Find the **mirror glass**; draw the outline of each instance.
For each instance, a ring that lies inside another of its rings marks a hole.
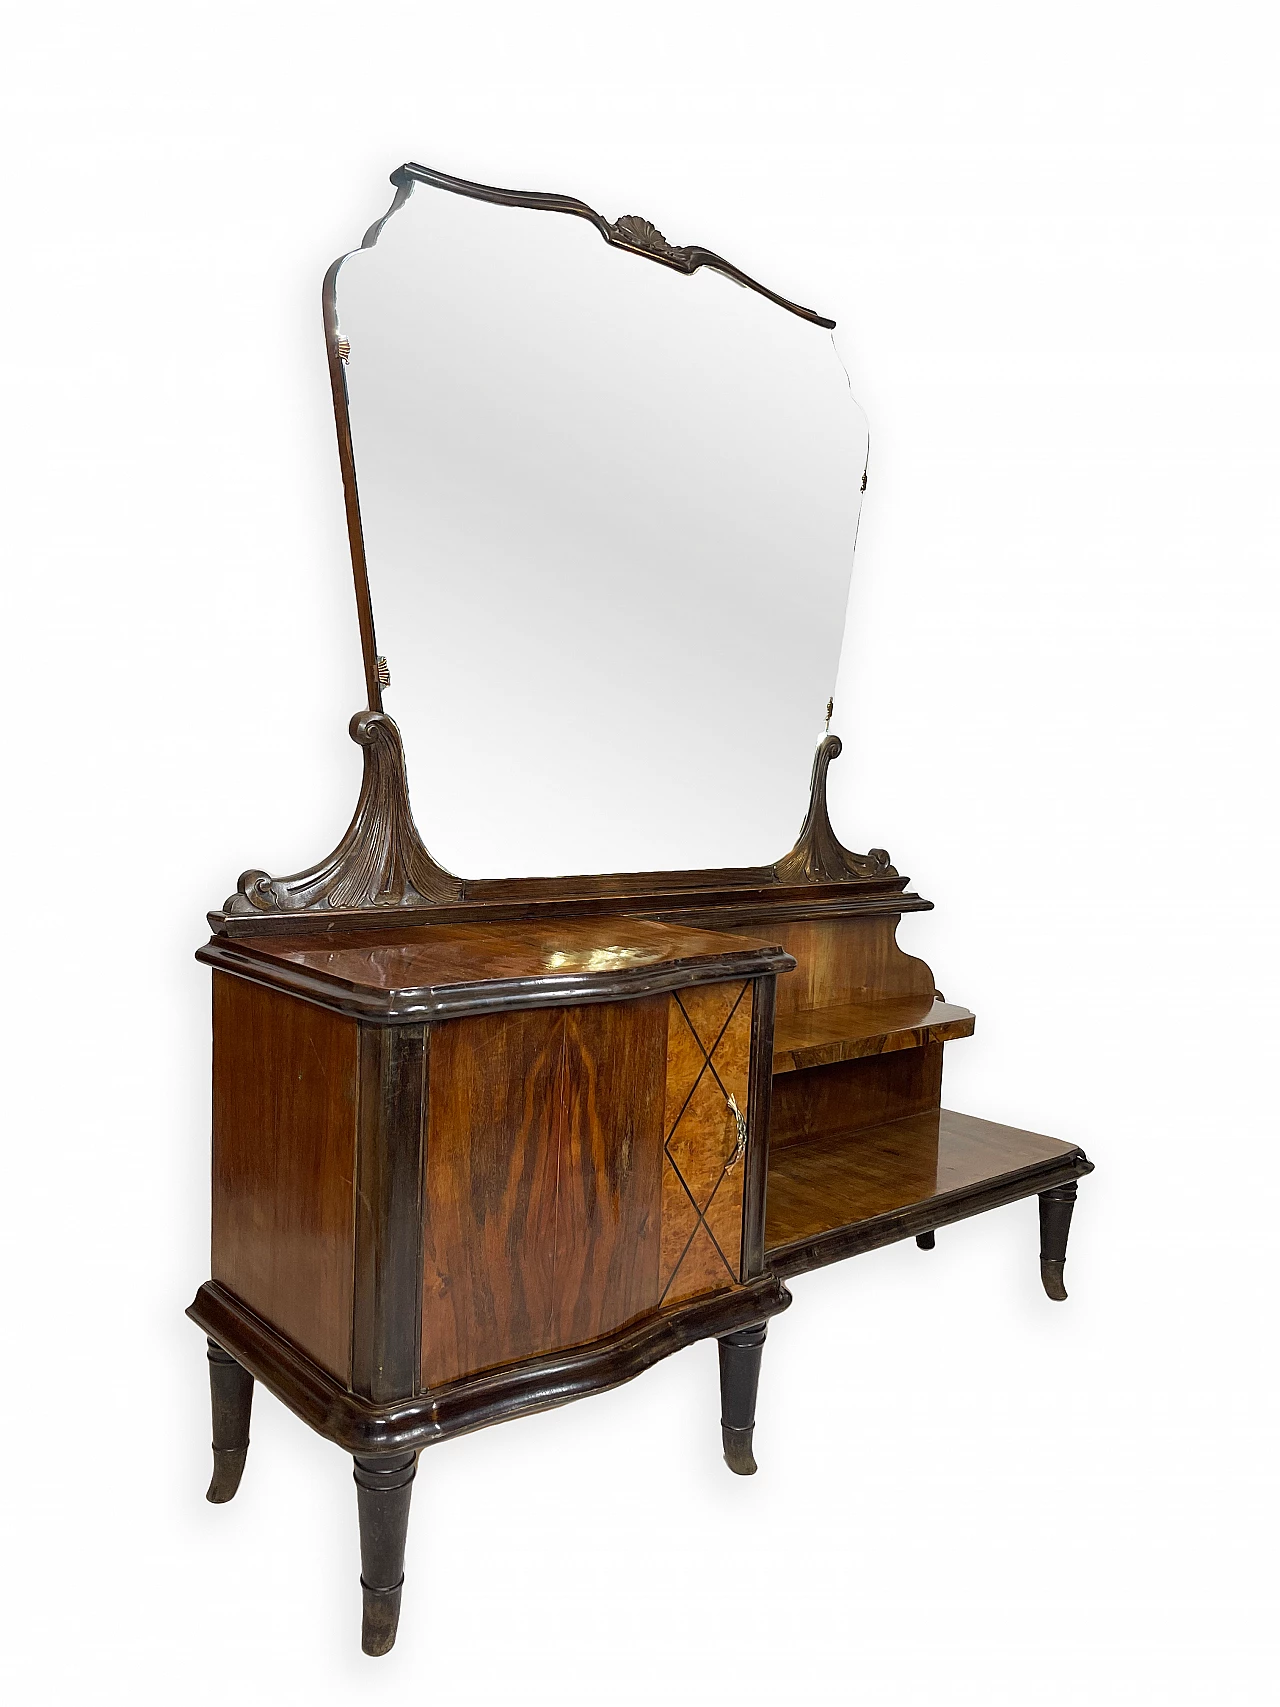
[[[391,673],[383,705],[402,730],[415,821],[436,860],[467,878],[769,865],[791,847],[805,813],[811,762],[837,674],[867,451],[867,428],[830,333],[705,266],[690,276],[608,244],[588,221],[558,212],[492,205],[420,183],[384,224],[375,244],[346,258],[335,280],[339,334],[350,345],[346,369],[352,441],[377,643]]]

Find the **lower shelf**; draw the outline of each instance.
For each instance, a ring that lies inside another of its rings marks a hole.
[[[935,1110],[852,1132],[785,1145],[772,1154],[769,1167],[766,1233],[767,1266],[780,1276],[792,1275],[1016,1200],[1093,1171],[1081,1148],[1051,1138],[949,1111]]]

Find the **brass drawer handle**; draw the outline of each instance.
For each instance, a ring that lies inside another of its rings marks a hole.
[[[747,1121],[740,1109],[733,1094],[729,1094],[728,1103],[736,1124],[737,1132],[737,1141],[735,1149],[726,1165],[725,1172],[731,1172],[744,1155],[747,1143],[748,1133]]]

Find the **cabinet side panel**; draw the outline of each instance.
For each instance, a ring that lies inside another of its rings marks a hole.
[[[773,1151],[788,1144],[855,1131],[938,1109],[941,1095],[943,1044],[935,1042],[922,1047],[784,1073],[773,1078],[770,1144]]]
[[[597,1337],[657,1305],[664,1098],[668,998],[662,995],[642,1000],[584,1006],[566,1010],[564,1125],[560,1148],[555,1270],[555,1345],[568,1347]]]
[[[337,1379],[349,1382],[352,1309],[358,1041],[356,1021],[223,973],[214,972],[214,1039],[212,1277]]]
[[[460,1375],[538,1354],[551,1344],[554,1295],[557,1148],[560,1128],[564,1015],[562,1010],[534,1010],[447,1021],[432,1027],[429,1054],[424,1206],[421,1377],[424,1387],[437,1386]]]

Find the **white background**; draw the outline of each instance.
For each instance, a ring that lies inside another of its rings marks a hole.
[[[1280,374],[1274,51],[1260,6],[539,6],[312,4],[28,5],[5,26],[3,67],[6,834],[4,1220],[6,1669],[14,1702],[485,1702],[1254,1703],[1275,1699],[1274,1027],[1277,1021],[1274,694]],[[206,1506],[208,1420],[202,1336],[181,1314],[207,1269],[208,974],[192,962],[203,919],[248,864],[290,871],[328,851],[350,815],[360,769],[344,725],[363,700],[319,319],[319,278],[406,156],[487,181],[566,191],[713,248],[837,319],[873,445],[840,707],[847,751],[832,774],[836,823],[850,846],[884,845],[938,907],[900,932],[979,1025],[948,1057],[947,1104],[1082,1141],[1099,1165],[1081,1190],[1062,1306],[1040,1293],[1032,1203],[801,1279],[766,1348],[754,1481],[720,1465],[714,1349],[697,1346],[619,1392],[450,1444],[422,1461],[399,1646],[379,1662],[360,1656],[354,1492],[345,1459],[260,1393],[248,1472],[233,1506]]]

